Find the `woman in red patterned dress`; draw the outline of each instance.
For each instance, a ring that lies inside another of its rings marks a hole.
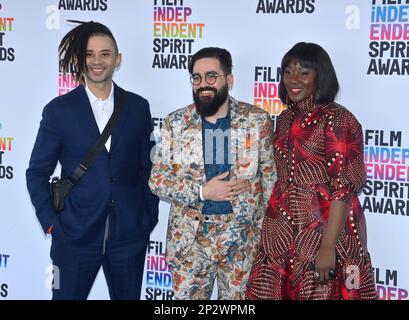
[[[353,114],[344,107],[334,102],[339,86],[335,71],[327,52],[315,43],[298,43],[283,56],[281,67],[280,99],[289,106],[278,118],[274,139],[275,149],[274,154],[278,172],[278,179],[273,190],[263,224],[261,244],[253,265],[246,292],[247,299],[376,299],[376,292],[370,257],[367,248],[366,226],[363,212],[357,195],[365,185],[366,175],[363,157],[363,135],[361,126]]]

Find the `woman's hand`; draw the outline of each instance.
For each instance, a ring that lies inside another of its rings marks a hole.
[[[323,233],[320,248],[318,251],[315,262],[315,267],[314,276],[316,280],[320,282],[320,284],[327,284],[329,279],[335,279],[336,252],[335,248],[340,234],[345,225],[348,214],[348,204],[339,200],[332,200],[330,205],[328,222]]]
[[[335,248],[334,247],[323,247],[321,246],[316,257],[315,262],[315,269],[314,274],[315,280],[321,284],[327,284],[329,279],[330,280],[335,278],[336,253]]]

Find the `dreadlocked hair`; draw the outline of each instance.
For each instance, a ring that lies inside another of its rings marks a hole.
[[[67,20],[68,22],[79,23],[79,25],[67,33],[63,38],[58,48],[59,54],[59,62],[60,70],[64,73],[71,72],[79,82],[84,83],[84,73],[87,71],[86,62],[87,45],[90,37],[96,35],[108,36],[112,40],[116,54],[118,54],[118,49],[116,41],[111,31],[104,25],[100,23],[92,21],[86,22],[74,20]]]

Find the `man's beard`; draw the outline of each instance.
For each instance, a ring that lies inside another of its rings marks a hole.
[[[196,108],[198,113],[203,117],[207,117],[212,116],[217,113],[221,106],[226,100],[228,96],[228,86],[227,84],[218,91],[214,88],[210,87],[201,88],[197,90],[197,93],[193,92],[193,97]],[[200,93],[203,91],[214,91],[214,98],[208,96],[200,98]]]

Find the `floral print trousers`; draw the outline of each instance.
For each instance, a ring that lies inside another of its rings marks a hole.
[[[227,300],[242,300],[244,294],[249,272],[249,266],[244,271],[244,260],[241,252],[245,241],[243,241],[240,223],[234,218],[233,214],[213,215],[206,215],[204,222],[200,223],[194,244],[189,252],[181,264],[171,269],[173,285],[176,299],[191,300],[201,300],[210,299],[211,297],[215,281],[217,281],[218,295],[218,299]]]

